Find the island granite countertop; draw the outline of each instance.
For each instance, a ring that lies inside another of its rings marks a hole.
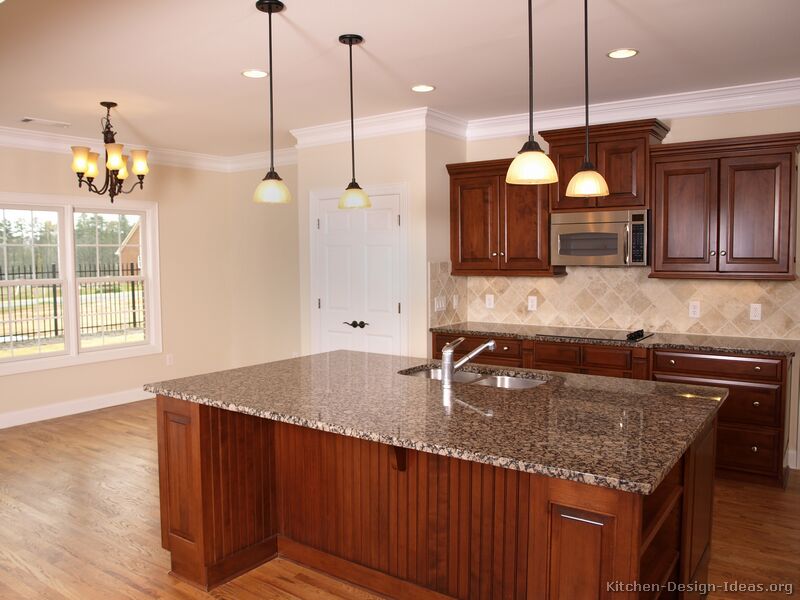
[[[504,370],[547,381],[543,384],[528,390],[507,390],[455,383],[448,394],[437,381],[397,373],[402,370],[432,363],[431,359],[403,357],[346,351],[337,351],[145,385],[148,392],[315,429],[496,466],[642,494],[650,494],[716,414],[727,393],[725,389],[520,369]],[[496,372],[500,369],[467,367],[473,369]]]
[[[624,339],[625,332],[616,330],[479,322],[463,322],[454,324],[429,328],[434,333],[461,335],[490,336],[527,340],[549,341],[630,347],[642,347],[655,349],[703,352],[750,354],[754,355],[792,357],[800,348],[800,340],[738,337],[697,334],[663,333],[656,333],[639,341],[628,341]],[[623,339],[606,339],[612,337]]]

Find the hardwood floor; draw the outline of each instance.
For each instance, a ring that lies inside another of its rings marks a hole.
[[[75,416],[0,431],[0,599],[93,599],[97,598],[260,599],[369,599],[377,596],[279,558],[206,594],[168,575],[169,556],[160,546],[154,401],[146,401]],[[721,585],[724,580],[745,583],[791,582],[800,591],[800,477],[795,473],[786,492],[773,488],[721,480],[716,487],[716,519],[712,546],[711,581]],[[710,598],[740,600],[786,597],[786,593],[764,594],[716,592]]]

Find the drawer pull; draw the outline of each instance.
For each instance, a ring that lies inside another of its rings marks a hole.
[[[670,359],[669,362],[671,365],[675,365],[676,363],[677,362],[673,359]]]
[[[509,349],[509,347],[507,346],[503,346],[502,350],[504,351],[508,351]]]
[[[759,366],[755,366],[754,369],[756,372],[760,372],[761,371],[761,367]]]
[[[755,445],[751,447],[751,451],[754,453],[756,453],[760,450],[759,449],[757,445]]]
[[[760,402],[759,401],[755,401],[751,404],[755,407],[759,407],[760,406]]]

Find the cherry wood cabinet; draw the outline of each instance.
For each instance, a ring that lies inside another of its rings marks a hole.
[[[512,159],[447,165],[451,180],[450,228],[452,273],[456,275],[506,275],[549,276],[566,274],[564,267],[552,267],[549,262],[549,214],[547,190],[542,186],[522,186],[505,184],[505,174]]]
[[[727,388],[729,395],[720,411],[716,453],[717,472],[721,475],[748,479],[785,486],[787,481],[787,471],[783,464],[789,436],[788,411],[791,386],[790,364],[787,358],[658,350],[653,351],[653,380]]]
[[[585,148],[583,127],[544,131],[541,135],[549,145],[548,152],[557,169],[559,181],[549,186],[549,199],[551,212],[599,209],[615,209],[648,206],[648,172],[649,150],[652,145],[659,144],[668,132],[666,125],[656,119],[643,120],[590,126],[590,159],[606,180],[609,187],[609,195],[601,198],[570,198],[565,194],[568,183],[583,163]]]
[[[652,148],[653,265],[651,277],[738,279],[795,279],[796,198],[797,194],[796,155],[800,133],[789,134],[674,144],[665,144]]]

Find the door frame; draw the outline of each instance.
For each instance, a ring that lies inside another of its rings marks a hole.
[[[409,309],[408,292],[409,270],[408,250],[409,246],[408,191],[408,183],[401,183],[367,185],[362,188],[369,196],[395,194],[399,196],[400,233],[399,240],[400,301],[402,308],[400,315],[400,355],[408,355],[409,339]],[[318,283],[319,268],[318,260],[319,244],[317,234],[317,220],[320,214],[319,207],[321,200],[338,199],[342,193],[341,188],[320,188],[309,191],[309,218],[308,227],[310,246],[309,318],[311,339],[311,354],[321,353],[321,311],[317,306],[317,299],[320,298]]]

